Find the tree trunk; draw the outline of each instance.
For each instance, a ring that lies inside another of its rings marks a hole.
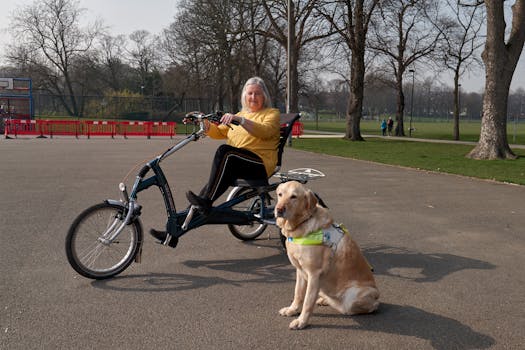
[[[351,139],[353,141],[364,141],[360,129],[360,123],[362,115],[362,111],[364,94],[364,75],[365,71],[364,54],[364,45],[359,53],[355,49],[351,59],[351,73],[350,94],[347,107],[347,125],[345,138]]]
[[[397,106],[396,115],[395,120],[396,118],[395,136],[405,136],[404,127],[404,123],[403,119],[405,106],[405,98],[403,90],[402,81],[402,73],[400,73],[397,82],[398,85],[397,90]]]
[[[485,47],[482,56],[486,69],[485,94],[483,100],[483,115],[480,136],[477,146],[466,156],[475,159],[516,159],[517,157],[510,149],[507,138],[507,108],[509,88],[525,39],[525,0],[517,0],[512,7],[513,15],[512,28],[508,43],[505,43],[505,26],[503,1],[487,0],[485,4],[487,9],[487,37]]]

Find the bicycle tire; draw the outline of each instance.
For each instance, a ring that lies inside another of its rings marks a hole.
[[[101,242],[101,235],[113,224],[120,224],[114,220],[123,221],[126,209],[123,205],[104,202],[92,206],[84,210],[73,222],[66,236],[65,247],[67,258],[73,269],[81,275],[88,278],[100,280],[113,277],[124,271],[132,262],[140,248],[143,236],[141,223],[138,218],[124,228],[117,238],[111,243]]]
[[[264,232],[268,225],[264,223],[255,222],[247,225],[242,225],[228,224],[228,227],[233,236],[241,240],[246,241],[254,240]],[[242,202],[237,205],[231,208],[235,210],[245,211],[249,211],[255,213],[259,213],[260,205],[260,197],[258,196],[246,200]],[[242,187],[235,193],[231,197],[231,199],[238,197],[247,192],[252,190],[246,187]],[[265,200],[267,201],[267,205],[271,204],[271,197],[267,194],[265,194]]]

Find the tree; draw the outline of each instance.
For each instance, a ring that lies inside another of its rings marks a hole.
[[[127,70],[122,58],[125,53],[126,39],[124,35],[119,35],[114,37],[108,34],[101,36],[99,44],[99,53],[98,55],[101,68],[101,79],[111,90],[116,91],[121,90],[124,84],[124,80]]]
[[[392,0],[381,3],[380,9],[381,17],[373,24],[374,34],[370,46],[384,57],[389,68],[395,77],[395,87],[397,91],[397,103],[395,136],[405,136],[403,118],[405,106],[405,98],[403,90],[403,78],[407,69],[417,61],[432,54],[437,44],[440,33],[428,20],[429,16],[437,17],[437,13],[432,11],[433,2],[429,0]]]
[[[442,28],[443,40],[443,47],[436,51],[442,52],[442,59],[446,67],[453,72],[453,85],[454,89],[453,94],[454,103],[453,124],[453,136],[454,140],[459,140],[459,118],[460,114],[459,97],[460,77],[474,64],[480,63],[476,55],[479,49],[483,44],[481,40],[481,32],[485,19],[483,9],[480,5],[470,6],[463,6],[456,0],[445,0],[446,12],[451,14],[452,17],[446,17],[444,21],[436,24],[438,28]]]
[[[69,115],[80,116],[81,112],[77,98],[77,91],[83,82],[75,79],[74,71],[80,67],[91,49],[95,38],[99,35],[100,24],[96,23],[85,28],[81,28],[79,24],[82,11],[78,6],[78,2],[73,0],[44,0],[22,7],[15,15],[12,20],[12,24],[17,40],[16,46],[26,48],[33,53],[26,57],[31,65],[38,67],[41,78],[41,86],[59,97],[61,102]],[[20,57],[9,56],[10,61],[17,62]],[[77,77],[86,76],[78,73]],[[15,47],[12,52],[17,52]]]
[[[158,75],[157,67],[158,61],[156,46],[158,39],[145,30],[138,30],[131,33],[129,37],[133,45],[129,51],[130,62],[137,72],[138,81],[137,88],[132,90],[137,91],[139,86],[141,94],[151,95],[155,95],[158,89],[156,78]]]
[[[482,56],[485,67],[485,94],[483,100],[483,114],[479,141],[476,146],[466,157],[476,159],[514,159],[518,157],[510,149],[507,138],[507,118],[508,98],[511,81],[525,42],[525,0],[516,0],[512,7],[512,27],[507,40],[505,40],[505,21],[503,0],[486,0],[485,4],[487,12],[487,36]]]
[[[245,6],[242,1],[236,0],[214,2],[198,0],[180,2],[180,11],[175,21],[165,33],[165,41],[172,49],[176,48],[178,52],[173,55],[173,63],[187,65],[189,70],[196,75],[196,81],[202,88],[196,91],[201,94],[205,89],[214,100],[218,109],[230,108],[232,110],[238,110],[238,105],[241,85],[247,78],[252,67],[249,55],[249,45],[243,45],[248,41],[248,37],[242,29],[245,28],[245,24],[240,22],[245,18],[239,14],[244,12]]]
[[[364,92],[366,39],[371,18],[379,0],[348,0],[344,1],[325,1],[320,10],[323,15],[339,35],[341,39],[351,52],[350,75],[350,87],[347,110],[347,122],[345,138],[355,141],[360,141],[364,140],[361,135],[360,128],[360,123],[362,115]]]
[[[287,97],[289,110],[287,112],[299,112],[299,63],[302,51],[307,45],[317,40],[325,38],[334,34],[327,30],[322,20],[318,17],[314,16],[317,3],[318,0],[296,1],[274,0],[276,1],[261,1],[271,24],[270,28],[264,31],[259,31],[259,34],[269,37],[277,41],[282,47],[286,49],[290,64],[288,82],[289,86],[287,86],[289,94]],[[288,49],[288,40],[290,40],[290,46]]]

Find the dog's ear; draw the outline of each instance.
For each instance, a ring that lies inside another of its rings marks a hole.
[[[316,195],[310,190],[308,190],[306,194],[307,199],[306,201],[307,205],[306,206],[306,210],[311,213],[312,212],[314,211],[317,205],[318,201]]]

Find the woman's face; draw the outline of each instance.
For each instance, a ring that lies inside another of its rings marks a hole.
[[[262,90],[260,86],[256,84],[251,84],[247,86],[245,96],[246,101],[245,101],[248,108],[250,112],[257,112],[263,108],[264,100],[264,95]]]

